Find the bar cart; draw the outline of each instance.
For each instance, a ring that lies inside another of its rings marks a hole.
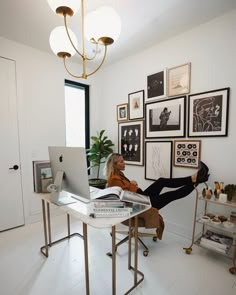
[[[201,193],[195,188],[196,196],[195,204],[194,217],[191,246],[184,248],[186,254],[190,254],[192,251],[192,247],[194,244],[211,250],[218,253],[231,258],[233,262],[233,266],[229,268],[229,273],[236,275],[236,222],[232,223],[230,227],[225,227],[226,224],[222,222],[218,224],[211,222],[211,220],[207,220],[208,209],[210,204],[213,204],[217,206],[227,206],[233,209],[231,210],[236,210],[236,203],[227,201],[225,202],[221,202],[212,196],[210,199],[203,197]],[[208,247],[204,246],[201,240],[208,229],[212,231],[220,232],[227,237],[233,241],[229,249],[224,253],[218,251],[213,247]],[[203,202],[203,207],[202,212],[198,213],[199,202]],[[200,229],[198,233],[196,233],[196,226],[198,223]],[[227,223],[230,224],[230,222]]]

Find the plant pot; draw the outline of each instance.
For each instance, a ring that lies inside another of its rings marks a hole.
[[[106,187],[106,183],[107,183],[106,179],[99,179],[95,178],[93,179],[89,179],[89,185],[100,189],[104,189]]]

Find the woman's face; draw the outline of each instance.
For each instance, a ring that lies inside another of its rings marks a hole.
[[[117,159],[116,168],[119,170],[123,170],[121,171],[125,170],[125,164],[124,160],[122,156],[119,156],[118,161]]]

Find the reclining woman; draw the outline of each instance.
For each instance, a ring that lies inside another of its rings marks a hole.
[[[203,183],[207,181],[209,177],[208,171],[209,171],[208,167],[202,162],[200,162],[200,169],[194,174],[190,176],[177,178],[162,178],[162,177],[158,179],[143,191],[135,180],[130,180],[121,172],[125,170],[125,163],[123,158],[121,154],[113,153],[108,156],[105,166],[105,174],[107,178],[107,187],[118,186],[125,190],[149,196],[151,201],[152,207],[157,208],[159,210],[171,202],[185,197],[189,195],[195,188],[199,183]],[[161,192],[164,187],[171,188],[177,188],[174,190],[162,193]]]

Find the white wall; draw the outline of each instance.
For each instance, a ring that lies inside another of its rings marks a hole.
[[[213,186],[213,180],[223,181],[226,183],[236,183],[235,174],[236,160],[234,155],[236,148],[236,133],[234,127],[236,123],[235,113],[236,111],[236,85],[235,81],[236,73],[236,41],[235,37],[236,27],[236,12],[235,10],[228,14],[196,28],[183,34],[179,35],[141,53],[123,60],[118,63],[103,70],[103,81],[105,82],[104,93],[101,100],[104,107],[104,112],[105,116],[100,115],[100,127],[106,129],[108,134],[117,145],[118,139],[118,126],[116,120],[116,105],[128,102],[128,93],[144,89],[146,94],[146,83],[147,75],[155,73],[164,68],[170,68],[187,62],[191,62],[191,94],[195,93],[230,87],[230,101],[228,137],[202,137],[202,154],[201,159],[209,165],[211,173],[209,183]],[[161,213],[164,217],[168,229],[175,232],[188,237],[191,237],[194,205],[194,197],[192,193],[189,197],[175,202],[162,209]],[[126,175],[131,179],[137,179],[141,188],[146,188],[151,182],[144,179],[144,167],[126,165]],[[192,174],[195,170],[183,168],[173,168],[173,177]]]
[[[146,78],[148,74],[154,73],[161,69],[178,65],[188,62],[192,63],[191,78],[191,93],[206,91],[226,87],[231,87],[229,118],[229,136],[218,138],[202,138],[202,160],[209,165],[211,172],[210,183],[217,179],[226,183],[235,183],[235,173],[236,161],[234,155],[236,144],[236,136],[234,129],[236,119],[234,113],[236,109],[235,84],[235,78],[236,60],[235,56],[236,48],[235,32],[236,26],[236,11],[233,12],[188,32],[166,41],[137,55],[130,57],[111,66],[103,69],[89,79],[78,81],[83,83],[92,85],[91,90],[90,112],[91,136],[97,130],[104,128],[112,140],[117,144],[118,140],[118,125],[116,119],[116,105],[127,102],[129,93],[143,89],[146,91]],[[64,145],[65,134],[64,119],[64,79],[76,80],[67,76],[60,60],[54,56],[0,37],[0,56],[16,60],[18,109],[22,173],[23,193],[26,223],[38,219],[41,208],[39,200],[33,192],[32,167],[32,160],[48,159],[47,145]],[[168,229],[188,237],[191,235],[194,200],[192,195],[185,199],[171,204],[161,210]],[[130,166],[126,167],[126,173],[129,178],[137,180],[142,188],[148,186],[151,182],[144,179],[144,167]],[[193,169],[173,168],[173,177],[194,173]],[[77,71],[77,66],[73,64],[73,70]]]
[[[41,207],[41,203],[37,195],[33,193],[33,185],[32,160],[43,160],[48,159],[48,151],[47,149],[49,145],[65,145],[64,90],[64,79],[76,80],[66,75],[62,61],[53,55],[48,54],[6,39],[0,37],[0,56],[15,60],[16,62],[17,88],[17,96],[19,124],[20,148],[23,195],[25,218],[26,223],[36,220],[40,217]],[[86,84],[91,84],[92,79],[88,80],[80,80],[79,82]],[[92,115],[91,126],[96,121]],[[72,69],[76,72],[78,68],[72,65]]]

